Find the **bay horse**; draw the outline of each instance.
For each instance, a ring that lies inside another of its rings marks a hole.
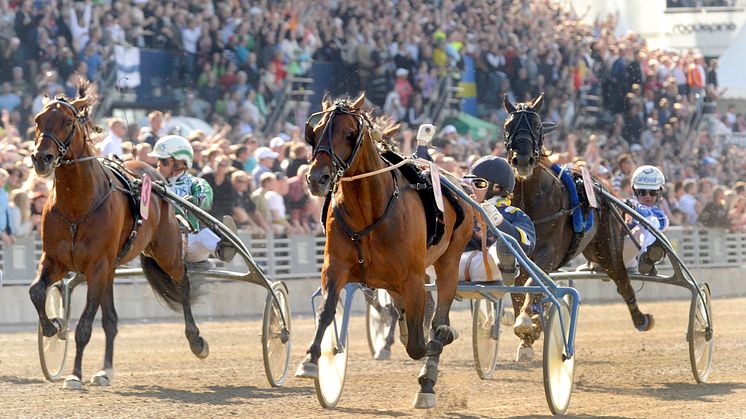
[[[569,191],[551,169],[547,151],[543,147],[544,126],[539,115],[543,101],[543,94],[529,102],[513,104],[505,95],[504,105],[509,115],[504,124],[504,134],[508,159],[516,175],[513,203],[531,217],[536,227],[536,245],[531,258],[546,272],[554,272],[581,252],[591,262],[599,265],[614,282],[620,295],[627,304],[634,326],[641,331],[648,331],[654,326],[653,315],[642,313],[638,307],[635,294],[625,267],[622,252],[625,234],[624,227],[614,215],[611,204],[600,195],[596,195],[599,209],[592,209],[595,225],[574,243],[574,231]],[[522,339],[517,358],[530,358],[533,353],[530,345],[539,337],[541,329],[537,316],[534,316],[534,325],[530,333],[516,328],[516,334]],[[532,316],[534,312],[531,299],[513,293],[513,305],[517,315]],[[529,276],[523,273],[516,280],[516,284],[523,284]]]
[[[371,120],[370,114],[363,109],[365,93],[353,101],[340,98],[333,103],[327,94],[322,100],[322,111],[312,115],[306,125],[305,139],[312,148],[311,166],[307,178],[311,193],[317,196],[327,196],[331,203],[325,211],[326,242],[321,277],[323,302],[314,338],[296,375],[307,378],[318,378],[318,362],[323,334],[334,318],[340,292],[348,282],[360,282],[371,288],[387,290],[404,317],[407,330],[406,352],[413,360],[429,357],[419,376],[420,391],[415,399],[415,408],[429,408],[435,405],[434,387],[441,350],[458,336],[450,326],[449,311],[458,287],[458,270],[461,254],[472,234],[473,220],[471,207],[465,202],[444,200],[445,231],[440,242],[427,248],[427,224],[423,205],[417,193],[393,165],[382,157],[378,144],[381,138],[393,134],[399,126],[381,126]],[[437,275],[437,306],[432,324],[431,339],[426,344],[423,323],[426,301],[425,268],[433,264]],[[457,222],[459,213],[463,215],[463,221]]]
[[[105,352],[103,369],[93,376],[90,384],[107,386],[113,378],[113,348],[118,319],[113,300],[113,283],[116,267],[140,255],[145,276],[158,295],[174,309],[182,309],[185,317],[186,335],[194,354],[203,359],[210,352],[207,343],[200,335],[191,312],[190,283],[182,257],[182,241],[179,226],[173,208],[156,194],[151,194],[147,219],[138,216],[128,196],[135,193],[125,185],[125,181],[116,177],[111,166],[102,164],[96,156],[90,137],[90,132],[101,130],[93,125],[90,111],[99,98],[95,86],[84,80],[79,86],[77,98],[69,101],[65,98],[46,99],[42,109],[35,117],[35,148],[31,157],[37,174],[42,177],[54,176],[54,186],[43,209],[41,226],[42,252],[37,272],[28,292],[38,314],[43,335],[49,337],[63,332],[57,319],[48,319],[45,308],[45,300],[48,287],[70,272],[83,274],[87,284],[86,303],[75,330],[76,352],[73,371],[63,384],[64,388],[78,389],[82,387],[82,355],[91,335],[92,324],[100,306],[102,311],[102,324],[105,335]],[[140,177],[146,173],[155,181],[164,181],[160,173],[144,162],[128,161],[123,164],[125,170]]]

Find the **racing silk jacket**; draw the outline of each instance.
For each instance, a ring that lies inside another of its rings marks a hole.
[[[510,201],[506,199],[498,200],[496,205],[504,220],[497,228],[503,233],[511,236],[516,239],[526,254],[530,255],[534,248],[536,235],[534,225],[528,215],[518,208],[510,205]],[[481,250],[481,233],[478,222],[475,226],[472,237],[464,251]],[[487,245],[490,246],[498,240],[496,236],[488,232],[487,239]]]
[[[650,222],[650,223],[661,231],[665,231],[669,225],[669,219],[663,211],[657,207],[650,207],[643,205],[638,202],[634,202],[634,209],[643,217]],[[627,225],[631,228],[635,227],[640,223],[634,219]]]
[[[207,181],[201,178],[193,176],[185,171],[184,173],[174,178],[169,178],[168,189],[175,194],[198,206],[202,209],[206,211],[211,209],[213,198],[213,190]],[[192,214],[186,213],[177,207],[177,213],[185,216],[193,229],[198,230],[199,226],[198,219]]]

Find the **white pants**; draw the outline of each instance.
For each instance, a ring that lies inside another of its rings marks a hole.
[[[462,253],[459,266],[459,281],[467,280],[467,269],[468,271],[468,280],[476,282],[483,281],[489,281],[484,263],[484,258],[480,250],[475,250]],[[497,265],[497,245],[493,245],[488,248],[487,256],[492,275],[492,280],[496,281],[501,279],[501,275]]]
[[[644,227],[638,224],[638,225],[631,229],[633,238],[629,238],[628,234],[625,238],[623,250],[623,256],[625,263],[625,267],[630,268],[638,267],[638,257],[648,249],[648,248],[657,238]],[[635,243],[635,242],[640,246],[639,251]]]
[[[218,236],[208,228],[204,228],[195,234],[189,233],[186,234],[186,254],[185,258],[187,262],[198,262],[206,260],[210,254],[215,252],[217,245],[220,241],[220,237]]]

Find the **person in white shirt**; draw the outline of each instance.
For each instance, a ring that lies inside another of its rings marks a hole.
[[[114,118],[109,121],[109,135],[100,143],[101,156],[107,157],[112,154],[122,157],[124,153],[122,146],[123,139],[126,134],[127,129],[125,123],[120,119]]]

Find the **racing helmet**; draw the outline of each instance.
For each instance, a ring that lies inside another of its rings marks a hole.
[[[633,173],[632,178],[632,187],[636,190],[662,190],[665,184],[665,178],[661,170],[654,166],[648,165],[639,166]]]
[[[515,186],[515,177],[512,168],[505,158],[489,155],[481,158],[475,162],[466,178],[483,178],[489,182],[487,200],[490,197],[493,185],[498,185],[503,188],[500,195],[505,196],[509,195],[513,190]]]
[[[152,152],[148,153],[148,156],[155,157],[161,159],[165,159],[172,157],[177,160],[185,161],[187,168],[191,168],[193,163],[194,157],[193,149],[189,141],[183,137],[178,135],[168,135],[160,138],[156,143]]]

